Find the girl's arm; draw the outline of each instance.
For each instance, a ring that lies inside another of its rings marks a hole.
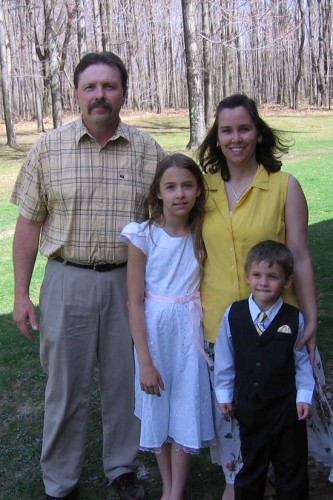
[[[164,389],[163,381],[158,371],[155,367],[149,351],[145,318],[144,309],[145,275],[146,257],[136,246],[129,242],[128,249],[127,284],[128,284],[128,300],[129,316],[132,335],[138,357],[141,389],[148,394],[160,396],[160,389]]]
[[[294,284],[299,307],[304,316],[305,322],[305,328],[302,341],[297,346],[298,350],[307,343],[312,364],[314,360],[316,344],[317,322],[318,314],[314,274],[307,240],[308,218],[308,212],[306,200],[303,192],[298,182],[294,177],[290,176],[285,211],[286,235],[286,244],[292,252],[294,257]]]

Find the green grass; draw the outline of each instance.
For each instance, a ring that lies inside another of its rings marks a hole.
[[[38,134],[30,131],[31,124],[23,124],[17,136],[18,142],[22,147],[22,151],[14,151],[4,146],[5,138],[0,134],[0,373],[0,500],[16,498],[28,500],[42,498],[43,488],[39,466],[45,378],[40,367],[38,337],[35,342],[28,342],[17,330],[12,321],[13,299],[12,236],[18,209],[8,203],[8,199],[18,171],[27,151],[38,138]],[[267,116],[266,120],[274,127],[286,131],[295,142],[290,152],[284,159],[284,170],[289,171],[298,178],[307,197],[310,215],[309,240],[316,275],[320,313],[318,343],[328,373],[333,360],[332,340],[333,322],[332,314],[333,292],[333,247],[332,243],[333,227],[332,169],[333,161],[333,114],[327,113],[322,115]],[[99,391],[96,378],[93,394],[85,460],[81,483],[82,498],[88,500],[117,498],[113,491],[106,488],[101,461],[101,425]],[[125,117],[124,120],[152,134],[167,151],[185,151],[189,139],[188,118],[183,116],[147,117]],[[221,497],[223,478],[219,468],[210,464],[207,449],[199,457],[195,457],[187,488],[186,499],[217,499]],[[146,484],[152,500],[158,498],[161,484],[153,455],[140,453],[140,460],[149,474]],[[39,289],[43,274],[45,259],[38,257],[31,287],[31,296],[34,303],[38,304]],[[321,483],[325,489],[327,473],[320,471],[316,483],[312,488],[311,498],[327,498],[322,495],[315,496]]]

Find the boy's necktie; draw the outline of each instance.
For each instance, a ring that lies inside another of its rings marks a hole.
[[[256,329],[259,335],[262,335],[263,331],[264,333],[265,328],[263,324],[264,321],[267,316],[268,315],[264,312],[261,312],[258,319],[258,324],[256,325]]]

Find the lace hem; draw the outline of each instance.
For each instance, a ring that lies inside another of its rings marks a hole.
[[[176,450],[177,451],[182,451],[186,453],[193,454],[199,454],[201,448],[210,447],[213,443],[214,445],[214,441],[213,439],[208,441],[202,441],[199,449],[195,448],[189,448],[176,442],[173,438],[169,437],[168,436],[165,442],[166,443],[168,443],[172,445]],[[157,448],[140,446],[139,448],[140,450],[141,451],[157,453],[157,454],[161,453],[161,447],[155,447]]]

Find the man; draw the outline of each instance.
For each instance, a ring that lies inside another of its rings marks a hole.
[[[41,462],[46,498],[77,498],[79,479],[82,467],[89,406],[95,363],[97,358],[101,391],[103,427],[103,461],[105,474],[122,499],[145,499],[145,493],[134,472],[139,439],[139,423],[134,414],[134,373],[131,337],[126,306],[126,247],[119,242],[120,231],[131,220],[143,221],[147,215],[145,198],[157,164],[166,155],[154,140],[140,131],[121,122],[119,114],[126,97],[128,77],[123,61],[111,52],[86,54],[73,72],[75,91],[82,117],[43,136],[29,153],[18,177],[11,199],[20,207],[14,238],[15,299],[14,320],[27,339],[34,338],[29,326],[34,330],[39,329],[34,308],[29,296],[29,287],[40,239],[40,252],[48,258],[40,299],[41,312],[40,325],[41,364],[48,377],[45,395],[45,410]]]

